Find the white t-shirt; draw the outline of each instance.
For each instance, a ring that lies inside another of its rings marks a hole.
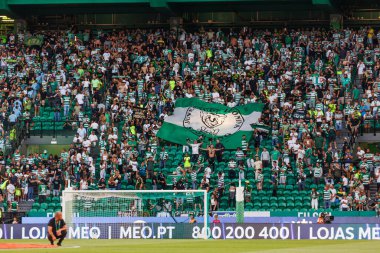
[[[357,154],[358,158],[362,158],[364,156],[365,152],[364,150],[361,150],[357,152]]]
[[[210,167],[206,167],[204,171],[204,173],[207,179],[209,179],[211,175],[211,171],[212,172]]]
[[[349,207],[348,204],[348,200],[346,199],[342,199],[340,202],[342,208],[348,208]]]
[[[84,98],[84,95],[80,93],[78,93],[75,98],[76,98],[77,101],[79,105],[83,105],[84,101],[83,102]]]
[[[14,194],[15,192],[15,186],[13,184],[9,184],[7,187],[7,192],[11,194]]]
[[[78,128],[77,132],[82,139],[85,137],[86,133],[86,129],[84,128]]]
[[[97,142],[98,141],[98,137],[94,134],[91,134],[88,139],[92,142]]]
[[[190,144],[190,145],[192,149],[192,154],[194,155],[198,155],[199,154],[199,150],[200,144],[198,143],[194,144]]]

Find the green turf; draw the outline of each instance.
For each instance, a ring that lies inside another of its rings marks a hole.
[[[302,240],[298,241],[284,240],[200,240],[126,240],[65,240],[62,248],[48,249],[9,250],[0,250],[2,252],[20,252],[24,253],[29,252],[58,252],[67,253],[71,252],[80,253],[108,253],[115,252],[138,253],[232,253],[249,253],[258,252],[273,253],[280,252],[303,253],[325,253],[336,252],[343,253],[358,252],[362,253],[371,252],[379,252],[380,245],[380,241],[348,241],[338,240],[334,241],[324,240]],[[0,245],[4,243],[32,243],[34,244],[47,243],[47,241],[37,240],[0,240]],[[81,246],[78,248],[66,248],[66,247]]]

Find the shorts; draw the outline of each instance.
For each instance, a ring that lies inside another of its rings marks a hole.
[[[335,124],[335,128],[338,132],[339,131],[343,129],[343,126],[342,121],[336,121]]]
[[[371,185],[367,184],[362,186],[364,186],[364,190],[366,191],[369,191],[370,190],[370,186]]]

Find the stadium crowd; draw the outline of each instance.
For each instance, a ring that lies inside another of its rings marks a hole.
[[[307,192],[310,202],[301,208],[313,209],[368,210],[369,197],[378,204],[380,196],[370,196],[370,184],[376,180],[378,193],[380,188],[380,153],[373,153],[368,149],[352,148],[361,126],[365,132],[371,128],[379,113],[380,73],[380,34],[368,27],[359,30],[347,29],[337,31],[320,29],[298,30],[257,31],[245,28],[238,30],[200,30],[195,32],[167,30],[130,30],[103,32],[77,31],[36,33],[32,36],[45,36],[41,46],[25,46],[24,39],[33,35],[29,33],[9,34],[6,44],[0,46],[1,57],[0,84],[0,202],[7,202],[10,209],[17,209],[17,200],[44,201],[48,196],[58,196],[65,187],[84,190],[103,189],[205,189],[211,192],[212,210],[223,209],[233,206],[238,179],[245,184],[245,199],[248,205],[261,190],[279,199],[284,190],[289,190],[293,199],[298,191]],[[260,102],[266,105],[261,118],[262,123],[271,127],[269,132],[256,130],[241,140],[241,147],[236,150],[226,150],[219,140],[188,140],[188,145],[181,147],[158,139],[156,135],[164,119],[173,112],[176,99],[182,97],[189,98],[196,97],[207,102],[220,103],[231,107],[248,103]],[[42,153],[22,154],[11,144],[15,137],[14,126],[21,124],[32,132],[48,113],[48,119],[76,132],[70,148],[56,155],[46,150]]]

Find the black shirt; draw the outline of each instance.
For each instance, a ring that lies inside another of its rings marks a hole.
[[[55,220],[55,218],[53,218],[49,221],[48,226],[48,227],[52,227],[52,231],[55,237],[56,235],[57,237],[56,231],[60,229],[66,225],[65,221],[62,219],[58,221]]]
[[[52,181],[53,187],[54,190],[59,190],[61,182],[59,179],[55,179]]]

